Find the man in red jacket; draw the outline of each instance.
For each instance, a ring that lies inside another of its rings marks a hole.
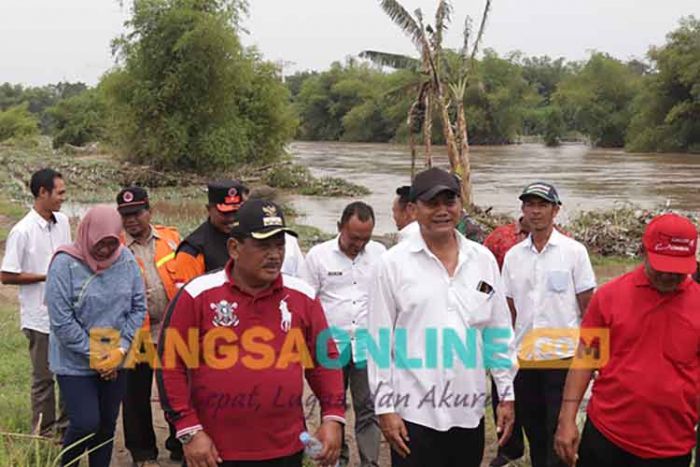
[[[338,356],[322,308],[311,287],[301,280],[280,274],[285,250],[285,232],[294,233],[285,226],[282,210],[272,202],[251,199],[238,211],[228,244],[230,260],[224,269],[198,277],[187,284],[170,304],[161,333],[158,349],[162,369],[157,372],[161,402],[168,418],[175,426],[189,467],[236,467],[252,465],[283,467],[301,467],[303,448],[298,436],[305,428],[303,403],[303,373],[320,402],[323,423],[315,435],[324,445],[318,460],[322,465],[333,464],[339,456],[345,407],[342,371],[321,366],[318,361],[338,361]]]
[[[576,423],[576,412],[592,374],[590,369],[571,369],[567,378],[555,441],[556,451],[567,464],[582,467],[689,467],[696,440],[695,427],[698,420],[698,390],[700,383],[700,287],[689,276],[696,268],[695,259],[697,230],[688,219],[674,214],[657,216],[647,227],[643,238],[645,265],[602,286],[594,295],[582,322],[582,328],[601,328],[609,330],[609,360],[594,383],[587,410],[588,418],[580,439]]]

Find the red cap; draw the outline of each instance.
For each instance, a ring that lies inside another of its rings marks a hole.
[[[697,267],[695,258],[698,236],[697,230],[691,221],[685,217],[674,214],[664,214],[654,218],[647,227],[643,236],[643,243],[650,263],[653,269],[662,272],[685,274],[693,273]]]

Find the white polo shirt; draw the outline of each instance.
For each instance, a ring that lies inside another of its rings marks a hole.
[[[12,229],[6,241],[5,252],[1,267],[2,271],[17,274],[21,273],[46,274],[51,260],[55,251],[61,246],[71,242],[71,235],[69,222],[66,216],[58,212],[54,212],[55,222],[46,220],[36,211],[32,208]],[[29,329],[49,334],[49,321],[48,312],[44,302],[45,281],[32,284],[19,286],[20,320],[22,329]]]
[[[576,333],[566,335],[568,329],[578,329],[582,314],[577,301],[577,294],[596,288],[595,275],[585,246],[577,241],[562,234],[555,229],[542,251],[538,252],[532,242],[531,236],[511,248],[505,256],[502,274],[507,297],[513,299],[517,313],[515,329],[519,357],[524,360],[538,361],[568,358],[574,355],[578,339]]]
[[[350,345],[354,361],[357,361],[355,338],[358,329],[366,330],[368,325],[367,318],[369,288],[373,269],[387,249],[381,243],[371,240],[356,258],[352,259],[342,252],[339,245],[339,235],[335,238],[315,246],[309,251],[300,270],[300,277],[313,287],[322,304],[329,326],[345,331],[349,336],[350,342],[335,340],[341,352],[345,346]]]
[[[428,248],[421,234],[412,235],[389,250],[381,259],[375,273],[370,294],[369,330],[374,342],[380,342],[382,333],[390,332],[392,348],[389,366],[370,356],[368,363],[370,388],[375,397],[376,414],[397,413],[405,420],[445,432],[453,427],[476,428],[483,417],[488,397],[483,332],[488,329],[502,332],[496,340],[501,349],[491,348],[488,352],[489,357],[500,360],[501,364],[489,369],[504,400],[514,400],[513,379],[517,371],[511,324],[498,266],[492,254],[485,247],[466,239],[455,230],[459,244],[458,266],[451,278],[442,263]],[[466,358],[461,358],[453,345],[460,341],[468,350]],[[418,359],[409,365],[408,359]]]

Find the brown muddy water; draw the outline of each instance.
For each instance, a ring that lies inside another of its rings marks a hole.
[[[671,208],[682,211],[700,211],[700,195],[697,188],[700,181],[700,156],[684,154],[628,154],[621,151],[593,149],[581,144],[565,145],[558,148],[550,148],[536,144],[472,147],[471,158],[474,202],[483,208],[492,207],[497,212],[516,216],[519,209],[518,195],[524,186],[533,181],[545,181],[555,184],[564,203],[559,222],[566,223],[571,216],[579,211],[611,208],[620,203],[631,203],[642,208],[651,208],[668,204]],[[288,147],[297,162],[309,167],[314,175],[340,177],[368,187],[373,193],[363,198],[376,210],[378,220],[376,234],[387,234],[395,230],[391,217],[391,203],[395,187],[410,182],[410,156],[407,146],[387,144],[296,142]],[[301,215],[296,222],[315,226],[327,232],[335,232],[335,226],[343,207],[352,199],[293,196],[290,201]],[[434,147],[434,166],[447,167],[445,147]],[[419,151],[418,167],[422,167],[422,155]]]

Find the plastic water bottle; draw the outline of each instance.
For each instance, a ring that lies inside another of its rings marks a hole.
[[[307,456],[314,460],[316,460],[320,455],[323,449],[323,443],[308,432],[304,431],[299,436],[300,440],[304,446],[304,451]],[[339,467],[339,461],[335,463],[335,467]]]

